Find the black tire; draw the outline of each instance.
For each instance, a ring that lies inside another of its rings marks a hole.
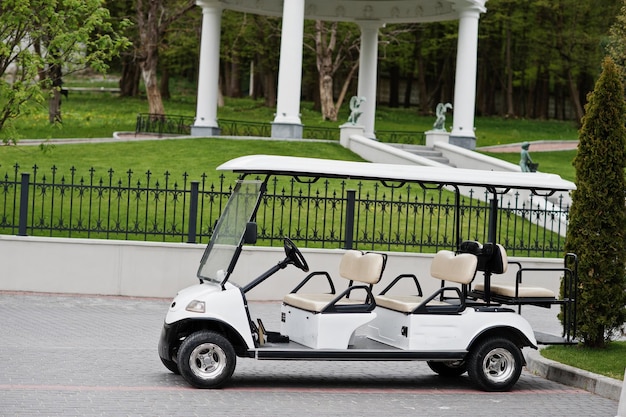
[[[173,373],[179,375],[180,373],[178,366],[175,361],[165,359],[161,357],[161,361],[166,368]]]
[[[178,367],[183,378],[191,385],[197,388],[218,388],[225,384],[233,374],[236,364],[236,355],[233,346],[225,337],[218,333],[211,331],[199,331],[190,335],[182,342],[178,354]]]
[[[463,374],[467,371],[467,363],[464,361],[458,360],[460,361],[426,361],[431,370],[443,377],[457,377]]]
[[[467,364],[469,377],[480,389],[490,392],[500,392],[510,390],[518,380],[522,370],[523,364],[523,357],[520,348],[514,343],[507,339],[496,337],[485,339],[479,342],[473,347],[468,355]]]

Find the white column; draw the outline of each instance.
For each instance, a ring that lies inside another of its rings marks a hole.
[[[366,98],[361,105],[362,114],[358,123],[364,127],[364,136],[374,138],[376,102],[377,80],[378,42],[378,30],[383,25],[379,22],[360,22],[361,38],[357,96]]]
[[[302,73],[303,39],[304,25],[305,0],[285,0],[283,4],[283,11],[280,56],[277,93],[277,106],[276,115],[272,125],[272,137],[283,138],[302,138],[302,126],[300,116],[300,108]]]
[[[475,111],[477,64],[478,34],[478,25],[480,13],[485,12],[484,1],[475,1],[470,4],[463,2],[465,6],[459,5],[460,13],[457,54],[453,110],[454,114],[452,130],[450,136],[450,143],[470,149],[475,149],[474,115]]]
[[[200,49],[196,118],[192,130],[192,136],[210,136],[219,135],[219,129],[217,119],[217,112],[219,88],[219,75],[220,41],[222,8],[217,4],[209,1],[197,0],[196,4],[201,7],[203,16]]]

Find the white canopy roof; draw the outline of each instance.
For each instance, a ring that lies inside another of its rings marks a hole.
[[[455,20],[459,18],[459,9],[472,5],[484,13],[486,0],[306,0],[305,19],[332,21],[379,21],[386,23],[432,22],[438,21]],[[216,3],[227,9],[256,14],[282,17],[284,0],[201,0],[200,3]]]
[[[463,186],[472,186],[496,189],[527,189],[535,191],[565,191],[576,189],[574,182],[564,180],[557,174],[492,171],[438,167],[428,167],[422,166],[343,161],[297,157],[265,155],[250,155],[233,159],[219,166],[217,170],[231,171],[246,174],[285,175],[305,177],[316,177],[411,182]]]

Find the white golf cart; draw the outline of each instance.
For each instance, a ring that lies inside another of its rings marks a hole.
[[[284,239],[285,258],[250,282],[240,285],[230,280],[244,245],[256,241],[256,214],[271,176],[286,176],[313,181],[320,178],[331,178],[424,184],[450,188],[458,194],[460,186],[483,187],[495,194],[523,188],[539,195],[574,189],[574,185],[555,175],[452,169],[256,155],[236,158],[217,168],[242,174],[219,220],[201,261],[197,276],[201,283],[180,291],[170,305],[159,342],[159,356],[169,371],[181,374],[188,383],[199,388],[216,388],[224,385],[234,372],[237,357],[261,360],[425,360],[433,371],[443,376],[457,376],[467,371],[471,380],[481,389],[488,391],[507,391],[517,382],[524,364],[522,347],[537,348],[537,339],[529,323],[511,307],[527,304],[542,306],[563,304],[567,327],[559,343],[571,342],[575,336],[575,263],[575,256],[569,254],[562,270],[566,283],[561,297],[541,288],[526,288],[520,285],[524,268],[520,268],[517,283],[511,287],[491,285],[491,275],[504,272],[508,265],[504,248],[496,243],[462,242],[455,251],[443,250],[435,254],[429,271],[407,271],[381,290],[375,287],[381,279],[388,259],[385,253],[346,250],[339,265],[339,277],[320,271],[307,275],[291,292],[281,295],[280,329],[269,330],[250,314],[245,294],[290,264],[308,273],[307,261],[289,237]],[[431,294],[423,294],[415,272],[440,280],[440,286]],[[309,281],[322,279],[329,288],[324,292],[304,292]],[[394,294],[394,287],[408,280],[416,294]],[[486,279],[479,285],[472,285],[478,270],[483,272]]]

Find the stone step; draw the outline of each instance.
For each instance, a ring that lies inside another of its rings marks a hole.
[[[388,144],[394,147],[416,155],[429,159],[433,161],[447,165],[452,167],[456,167],[455,165],[450,163],[449,159],[443,156],[441,152],[436,150],[432,147],[427,146],[423,145],[401,144]]]

